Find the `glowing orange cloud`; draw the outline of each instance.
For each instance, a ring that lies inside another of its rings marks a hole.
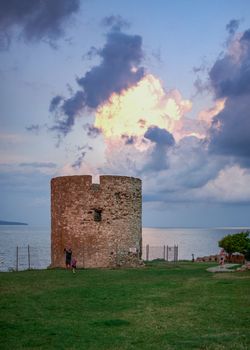
[[[219,99],[215,102],[215,106],[212,107],[206,110],[201,111],[198,116],[198,119],[205,122],[208,126],[209,127],[211,126],[213,118],[220,112],[224,109],[226,99],[225,98],[223,99]]]
[[[101,129],[105,138],[120,137],[124,135],[142,137],[148,128],[153,125],[163,128],[174,134],[178,123],[182,116],[192,108],[192,103],[188,100],[183,100],[178,90],[173,90],[168,93],[165,92],[159,79],[152,75],[148,74],[134,86],[123,91],[119,94],[113,93],[107,102],[98,108],[96,113],[95,126]]]

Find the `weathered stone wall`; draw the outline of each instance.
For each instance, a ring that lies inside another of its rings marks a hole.
[[[64,247],[71,247],[79,267],[104,267],[127,266],[137,266],[140,262],[142,243],[141,220],[142,203],[141,196],[141,180],[136,178],[119,176],[100,176],[100,184],[92,184],[92,176],[65,176],[51,179],[51,240],[52,244],[51,257],[53,267],[65,267]]]

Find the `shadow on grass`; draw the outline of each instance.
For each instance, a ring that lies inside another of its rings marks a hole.
[[[91,325],[98,326],[116,327],[125,326],[130,325],[130,322],[126,320],[120,319],[109,319],[107,320],[103,320],[91,322]]]

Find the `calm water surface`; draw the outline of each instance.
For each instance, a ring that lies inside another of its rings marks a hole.
[[[158,246],[169,245],[171,246],[178,245],[178,256],[180,260],[191,260],[193,253],[195,257],[208,255],[217,254],[219,249],[218,245],[218,241],[223,237],[228,234],[240,232],[250,229],[246,227],[229,227],[227,228],[143,228],[143,245],[149,244],[149,246]]]
[[[155,228],[143,228],[142,232],[143,238],[143,248],[147,245],[154,248],[151,249],[151,255],[154,249],[155,258],[161,256],[164,245],[173,246],[178,244],[179,252],[179,259],[186,259],[191,260],[192,254],[196,257],[218,253],[218,240],[230,233],[234,233],[249,230],[249,227],[209,228]],[[16,266],[16,247],[19,246],[18,256],[20,268],[27,268],[27,246],[30,245],[30,261],[31,267],[42,268],[47,267],[50,263],[50,227],[26,226],[6,226],[4,225],[0,227],[0,270],[5,271]],[[145,248],[143,256],[145,258]]]
[[[29,268],[27,267],[36,268],[46,268],[50,263],[50,228],[48,227],[29,226],[1,225],[0,228],[0,271],[6,271],[16,269],[16,262],[18,259],[18,269],[21,270]],[[30,259],[28,261],[28,245],[29,247],[29,255]],[[16,248],[18,245],[18,254]]]

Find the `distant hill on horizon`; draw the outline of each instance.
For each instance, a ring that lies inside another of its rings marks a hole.
[[[0,225],[29,225],[27,223],[19,222],[8,221],[0,220]]]

